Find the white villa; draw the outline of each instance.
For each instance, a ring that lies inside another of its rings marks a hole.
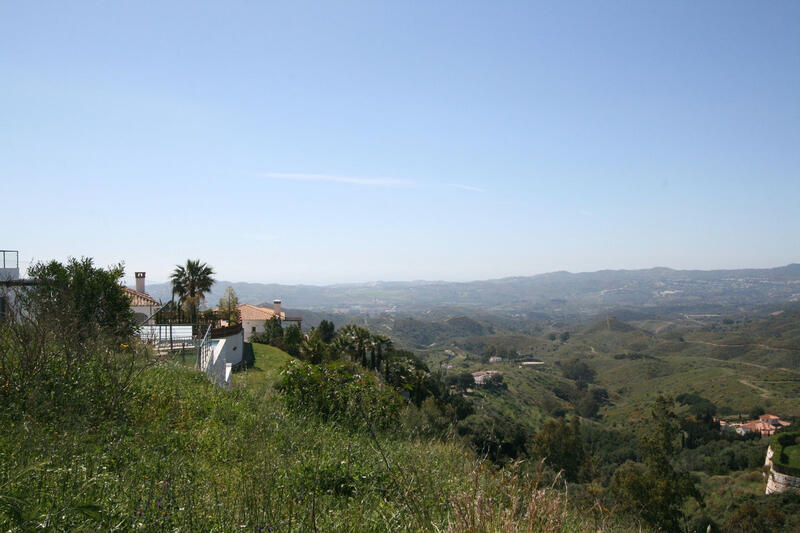
[[[262,307],[249,304],[244,304],[237,306],[240,314],[240,319],[244,332],[244,338],[246,342],[252,335],[265,332],[265,322],[276,316],[280,319],[281,323],[290,322],[295,323],[299,326],[303,325],[301,317],[288,317],[281,309],[282,301],[277,299],[273,301],[273,308]]]
[[[281,300],[275,300],[273,309],[247,304],[238,305],[238,309],[240,314],[240,319],[244,332],[244,337],[247,341],[253,334],[264,333],[266,321],[278,316],[282,322],[286,318],[284,313],[281,310]]]

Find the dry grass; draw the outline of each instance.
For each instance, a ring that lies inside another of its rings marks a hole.
[[[522,463],[516,463],[503,470],[489,473],[485,465],[481,465],[473,471],[468,489],[455,495],[451,500],[452,516],[447,532],[557,532],[578,530],[569,514],[566,492],[556,488],[560,481],[559,477],[549,484],[543,483],[541,464],[534,472],[524,471]]]

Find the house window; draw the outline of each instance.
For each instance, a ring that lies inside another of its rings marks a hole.
[[[255,333],[254,332],[256,331],[256,327],[254,325],[251,329],[251,332]]]

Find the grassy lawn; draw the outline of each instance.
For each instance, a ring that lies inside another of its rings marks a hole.
[[[785,464],[788,466],[800,469],[800,443],[795,445],[786,447],[783,448],[784,452],[788,459]]]
[[[290,355],[276,347],[264,344],[252,343],[255,359],[253,367],[241,371],[234,374],[233,378],[235,387],[239,388],[260,389],[270,389],[277,377],[280,368],[293,358]]]

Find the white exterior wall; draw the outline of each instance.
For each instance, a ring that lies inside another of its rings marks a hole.
[[[250,336],[256,333],[263,333],[265,330],[265,320],[243,320],[242,324],[244,336],[244,340],[249,340]]]
[[[211,381],[220,386],[226,388],[231,388],[232,367],[242,361],[243,353],[243,333],[239,332],[230,336],[218,339],[215,339],[216,343],[203,371],[205,372]]]
[[[228,363],[235,365],[242,361],[243,353],[243,333],[240,332],[231,336],[220,339],[214,350],[214,358],[222,358]]]
[[[161,308],[158,306],[151,305],[147,306],[131,306],[131,310],[133,311],[137,318],[137,324],[141,325],[145,322],[140,322],[139,320],[143,315],[145,319],[150,317],[157,312]],[[153,322],[152,319],[147,323],[149,324]]]

